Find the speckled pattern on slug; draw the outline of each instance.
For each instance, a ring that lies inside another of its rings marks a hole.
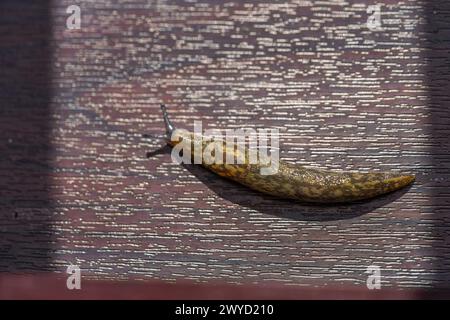
[[[409,175],[405,175],[393,173],[378,173],[340,172],[308,168],[298,165],[279,161],[279,168],[277,173],[270,175],[262,175],[259,170],[263,167],[259,164],[250,164],[247,150],[245,150],[244,164],[210,163],[201,162],[203,166],[223,177],[233,180],[255,190],[281,198],[298,200],[308,202],[329,203],[348,202],[371,198],[383,194],[394,191],[412,183],[416,177]],[[183,139],[192,143],[202,143],[202,157],[207,145],[210,149],[212,144],[218,144],[224,151],[224,161],[227,153],[233,153],[236,160],[241,155],[239,149],[227,146],[224,141],[213,141],[182,130],[176,130],[170,144],[174,145]],[[191,147],[192,157],[200,150]]]

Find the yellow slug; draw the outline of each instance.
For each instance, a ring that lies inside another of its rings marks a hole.
[[[249,154],[248,150],[237,149],[234,145],[229,147],[225,141],[212,140],[184,130],[175,129],[168,117],[165,106],[161,104],[168,137],[168,143],[174,147],[182,141],[193,146],[197,144],[198,148],[191,147],[191,157],[201,156],[203,166],[221,176],[235,181],[252,189],[281,198],[290,199],[306,202],[327,203],[340,203],[366,199],[394,191],[409,185],[415,180],[415,176],[393,173],[379,173],[339,172],[309,168],[283,161],[278,161],[278,170],[273,174],[261,174],[262,164],[249,161]],[[244,159],[239,163],[214,163],[203,157],[205,149],[211,146],[221,148],[225,155],[231,153],[235,159]]]

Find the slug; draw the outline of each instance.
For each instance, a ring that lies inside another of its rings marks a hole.
[[[215,163],[206,158],[202,159],[201,165],[221,176],[230,179],[250,188],[276,197],[304,202],[327,203],[337,203],[350,202],[372,198],[384,194],[400,189],[410,184],[415,180],[415,176],[395,173],[387,173],[373,172],[369,173],[351,172],[341,172],[309,168],[279,160],[277,173],[266,175],[261,174],[261,164],[250,162],[248,151],[227,146],[225,141],[217,141],[180,129],[176,129],[169,119],[165,106],[161,105],[169,145],[176,147],[181,141],[193,145],[197,144],[200,148],[191,148],[190,156],[194,158],[204,151],[209,146],[219,143],[225,154],[232,153],[234,157],[244,159],[239,163]]]

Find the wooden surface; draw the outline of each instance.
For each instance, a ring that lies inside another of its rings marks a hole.
[[[343,286],[313,287],[288,286],[281,284],[259,285],[242,285],[218,283],[195,283],[187,281],[178,281],[174,283],[150,280],[142,281],[120,281],[83,279],[80,290],[67,290],[65,276],[60,274],[23,274],[19,275],[3,273],[0,276],[0,299],[5,300],[19,299],[24,300],[68,300],[75,299],[89,300],[94,299],[111,300],[250,300],[368,300],[431,299],[435,300],[448,299],[449,291],[422,289],[399,290],[392,288],[384,288],[380,290],[368,290],[360,286]],[[172,314],[172,311],[165,310],[162,303],[150,309],[157,310],[161,314]],[[284,306],[276,307],[277,314],[290,311]],[[119,308],[116,312],[125,308]]]
[[[10,0],[1,2],[0,9],[10,14],[0,17],[0,89],[0,191],[0,271],[9,272],[64,271],[70,263],[80,265],[84,275],[91,278],[184,280],[197,282],[272,283],[304,286],[366,286],[366,268],[371,265],[381,266],[382,287],[450,287],[449,196],[450,8],[447,1],[382,1],[382,31],[372,31],[366,27],[368,1],[293,1],[277,5],[272,1],[222,3],[217,1],[77,1],[81,8],[81,30],[66,29],[67,8],[72,1],[59,1],[46,5],[25,0],[19,4]],[[341,170],[407,171],[417,174],[417,182],[409,189],[365,203],[335,206],[314,206],[276,200],[221,179],[199,167],[174,164],[159,135],[165,133],[158,105],[165,101],[175,124],[192,130],[194,119],[202,120],[204,128],[280,128],[281,134],[281,159],[311,166]]]

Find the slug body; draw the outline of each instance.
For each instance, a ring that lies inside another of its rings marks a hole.
[[[248,150],[241,150],[234,146],[230,147],[223,141],[200,136],[185,130],[175,129],[168,118],[165,106],[161,105],[169,139],[169,144],[175,147],[182,141],[193,146],[197,145],[197,148],[191,147],[191,158],[201,157],[203,166],[221,176],[235,181],[252,189],[281,198],[297,200],[302,202],[333,203],[351,202],[370,198],[397,190],[410,184],[416,179],[413,175],[405,175],[394,173],[377,173],[339,172],[309,168],[281,161],[278,162],[278,169],[275,174],[265,175],[261,174],[261,169],[263,165],[249,161]],[[217,147],[227,154],[231,154],[237,159],[243,159],[238,163],[233,164],[227,163],[218,163],[207,157],[212,157],[211,152],[205,152],[206,148],[212,148]]]

